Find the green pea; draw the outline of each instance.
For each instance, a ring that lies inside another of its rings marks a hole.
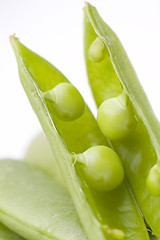
[[[91,61],[95,62],[99,62],[103,60],[106,54],[106,47],[102,40],[98,37],[92,42],[91,46],[90,44],[89,53],[89,57]]]
[[[56,115],[62,120],[67,121],[69,121],[74,120],[78,118],[84,113],[85,109],[85,103],[80,93],[79,92],[72,84],[68,83],[60,83],[54,88],[53,89],[46,92],[43,92],[43,96],[54,103],[54,107]]]
[[[122,139],[126,137],[130,134],[133,129],[135,125],[135,119],[131,111],[127,105],[127,98],[125,94],[126,93],[123,93],[117,97],[106,100],[101,104],[98,110],[97,116],[97,120],[100,128],[105,137],[110,139],[113,140],[118,140]]]
[[[158,165],[159,164],[155,164],[151,169],[149,172],[146,182],[148,188],[151,194],[156,197],[160,196],[160,169]]]
[[[125,235],[123,231],[118,229],[113,229],[112,232],[111,236],[114,238],[119,240],[124,239]]]
[[[103,228],[104,232],[108,235],[109,235],[115,239],[121,240],[122,239],[125,237],[125,234],[122,230],[118,229],[112,229],[106,225],[104,225]]]
[[[121,161],[115,151],[108,147],[104,146],[94,146],[85,151],[83,154],[79,154],[77,160],[83,164],[83,169],[84,177],[88,185],[94,189],[98,191],[110,191],[114,189],[120,185],[123,180],[124,176],[124,172],[123,167]]]

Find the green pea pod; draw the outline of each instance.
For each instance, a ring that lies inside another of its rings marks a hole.
[[[48,239],[57,240],[85,240],[87,239],[80,222],[71,198],[67,190],[55,181],[44,174],[28,166],[24,162],[12,160],[1,160],[0,163],[0,218],[1,222],[20,235],[29,240],[50,240]],[[23,238],[15,238],[16,240],[20,240]],[[14,238],[8,238],[3,240],[14,239]],[[0,230],[0,240],[1,238],[1,228]]]
[[[41,133],[33,139],[29,145],[24,156],[24,160],[30,165],[43,172],[49,176],[53,178],[59,183],[63,185],[65,185],[65,183],[63,177],[62,177],[55,159],[48,141],[44,133]]]
[[[55,102],[54,88],[59,84],[68,81],[58,70],[45,60],[28,49],[20,43],[18,39],[13,36],[11,38],[11,43],[16,56],[19,68],[19,73],[21,81],[32,106],[38,117],[45,133],[49,139],[53,152],[54,159],[57,164],[66,186],[72,198],[82,224],[87,236],[89,240],[120,239],[124,238],[125,233],[125,239],[149,239],[149,237],[143,219],[135,201],[131,193],[126,180],[118,187],[114,190],[109,192],[93,191],[94,185],[92,187],[87,184],[84,175],[83,166],[84,162],[89,155],[88,148],[97,145],[103,145],[108,146],[107,142],[101,133],[93,116],[87,106],[82,115],[73,121],[63,121],[56,113],[55,107],[52,101],[52,95]],[[78,158],[80,157],[81,163],[78,163]],[[94,175],[90,175],[91,179]]]
[[[23,238],[17,235],[17,234],[10,230],[0,223],[0,240],[25,240]]]
[[[155,197],[159,191],[160,186],[158,164],[156,166],[157,168],[153,170],[147,179],[149,171],[159,160],[159,156],[160,130],[159,123],[154,114],[146,96],[138,80],[134,70],[119,40],[115,34],[99,15],[96,9],[87,3],[84,11],[85,37],[85,55],[87,70],[89,81],[96,103],[99,108],[97,118],[100,127],[104,135],[109,138],[113,148],[119,155],[123,163],[128,181],[138,204],[148,224],[156,236],[160,238],[160,213],[159,209],[160,203],[160,197]],[[106,47],[105,51],[105,55],[101,61],[97,62],[90,58],[89,52],[92,51],[93,43],[97,37],[101,40]],[[132,123],[136,123],[132,129]],[[147,187],[147,184],[150,189],[150,192]],[[146,184],[146,178],[148,183]]]

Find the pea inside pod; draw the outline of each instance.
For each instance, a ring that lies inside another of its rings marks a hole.
[[[82,154],[78,154],[76,157],[76,161],[80,162],[83,166],[83,170],[86,182],[94,189],[98,191],[102,191],[107,192],[113,190],[121,184],[123,180],[124,176],[124,172],[123,167],[121,161],[115,151],[108,147],[104,146],[94,146],[96,147],[92,147],[87,150]]]
[[[159,188],[160,184],[159,171],[159,167],[160,145],[160,127],[159,122],[155,116],[147,98],[138,80],[135,72],[121,43],[116,35],[106,23],[102,19],[99,15],[96,9],[89,4],[86,4],[85,19],[85,56],[88,76],[90,85],[98,108],[99,108],[98,113],[102,116],[101,109],[104,115],[105,112],[105,102],[108,103],[114,99],[114,104],[122,93],[125,92],[128,99],[128,104],[131,108],[125,106],[125,109],[127,109],[130,123],[136,119],[136,125],[130,126],[127,134],[121,135],[108,134],[106,129],[112,126],[112,121],[104,121],[98,117],[99,126],[106,137],[110,139],[112,147],[118,154],[123,163],[123,164],[128,181],[139,206],[148,224],[151,228],[154,234],[158,237],[160,236],[160,214],[159,207],[160,203]],[[92,43],[98,36],[106,44],[106,58],[98,63],[91,61],[89,55],[89,50]],[[112,104],[108,104],[112,115],[117,116],[115,109]],[[119,127],[118,118],[115,122],[115,128]],[[128,117],[124,113],[124,118],[127,122]],[[126,125],[121,123],[122,128]],[[104,103],[104,107],[102,110],[101,107]]]
[[[72,159],[74,165],[78,163],[82,165],[84,176],[86,181],[90,186],[92,188],[96,190],[105,192],[113,190],[121,184],[123,180],[124,176],[124,172],[123,167],[121,161],[118,156],[111,148],[104,146],[95,146],[90,148],[83,153],[79,154],[73,154]],[[54,156],[51,151],[51,149],[44,135],[45,134],[41,134],[36,137],[28,148],[24,158],[27,163],[36,168],[42,171],[48,175],[52,177],[61,184],[65,185],[63,178],[55,161],[54,161]]]
[[[58,85],[51,90],[42,93],[45,99],[46,99],[54,103],[53,106],[53,107],[55,110],[56,115],[61,119],[65,121],[69,121],[74,120],[78,118],[84,113],[85,109],[85,103],[81,95],[78,91],[72,84],[68,83],[59,83]]]
[[[106,47],[102,40],[98,37],[92,42],[92,43],[89,49],[89,55],[90,59],[94,62],[98,62],[102,61],[105,57],[106,53]]]
[[[148,188],[152,195],[156,197],[160,196],[160,166],[157,164],[155,164],[151,169],[149,172],[148,176],[147,177],[146,183]]]
[[[117,97],[108,99],[103,102],[100,106],[98,110],[97,116],[97,120],[100,128],[105,137],[110,139],[111,140],[119,140],[124,138],[128,136],[133,130],[136,124],[136,121],[133,113],[130,108],[130,107],[127,103],[128,98],[125,92],[122,93],[122,94]]]

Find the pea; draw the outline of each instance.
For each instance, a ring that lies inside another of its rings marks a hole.
[[[100,128],[105,137],[110,139],[113,140],[118,140],[122,139],[126,137],[131,133],[134,128],[135,124],[135,120],[131,111],[127,105],[127,102],[125,93],[124,93],[120,95],[120,96],[106,100],[101,104],[98,110],[97,116],[97,120]]]
[[[123,239],[125,236],[124,232],[121,230],[117,229],[113,229],[112,233],[111,234],[112,237],[119,240]]]
[[[112,229],[107,226],[103,226],[103,228],[105,232],[105,233],[109,235],[115,239],[120,240],[124,238],[125,236],[125,235],[123,231],[118,229]]]
[[[98,37],[92,42],[92,43],[89,49],[89,54],[90,60],[92,60],[94,62],[98,62],[102,61],[105,57],[106,53],[106,49],[105,45],[102,40]]]
[[[85,103],[80,93],[79,92],[72,84],[68,83],[59,83],[58,85],[51,90],[48,91],[43,93],[43,96],[50,101],[54,103],[54,106],[55,112],[59,118],[65,121],[69,121],[74,120],[78,118],[84,113],[85,109]]]
[[[155,164],[150,170],[146,181],[147,186],[152,195],[156,197],[160,196],[160,169],[158,165],[159,164]]]
[[[86,181],[92,188],[98,191],[110,191],[114,189],[119,186],[122,182],[124,177],[124,172],[122,164],[118,156],[115,151],[108,147],[104,146],[94,146],[85,151],[83,154],[78,155],[78,159],[77,160],[83,164],[83,170]]]

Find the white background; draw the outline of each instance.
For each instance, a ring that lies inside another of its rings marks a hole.
[[[83,14],[84,0],[0,0],[0,158],[8,157],[12,158],[21,158],[31,139],[42,129],[34,113],[22,88],[19,80],[16,61],[9,42],[9,35],[15,33],[25,45],[51,62],[79,89],[88,104],[96,116],[96,109],[87,81],[83,52]],[[124,46],[146,92],[157,116],[160,120],[160,76],[159,72],[160,66],[160,0],[90,0],[89,2],[96,6],[100,14],[103,18],[111,27],[116,32]]]

